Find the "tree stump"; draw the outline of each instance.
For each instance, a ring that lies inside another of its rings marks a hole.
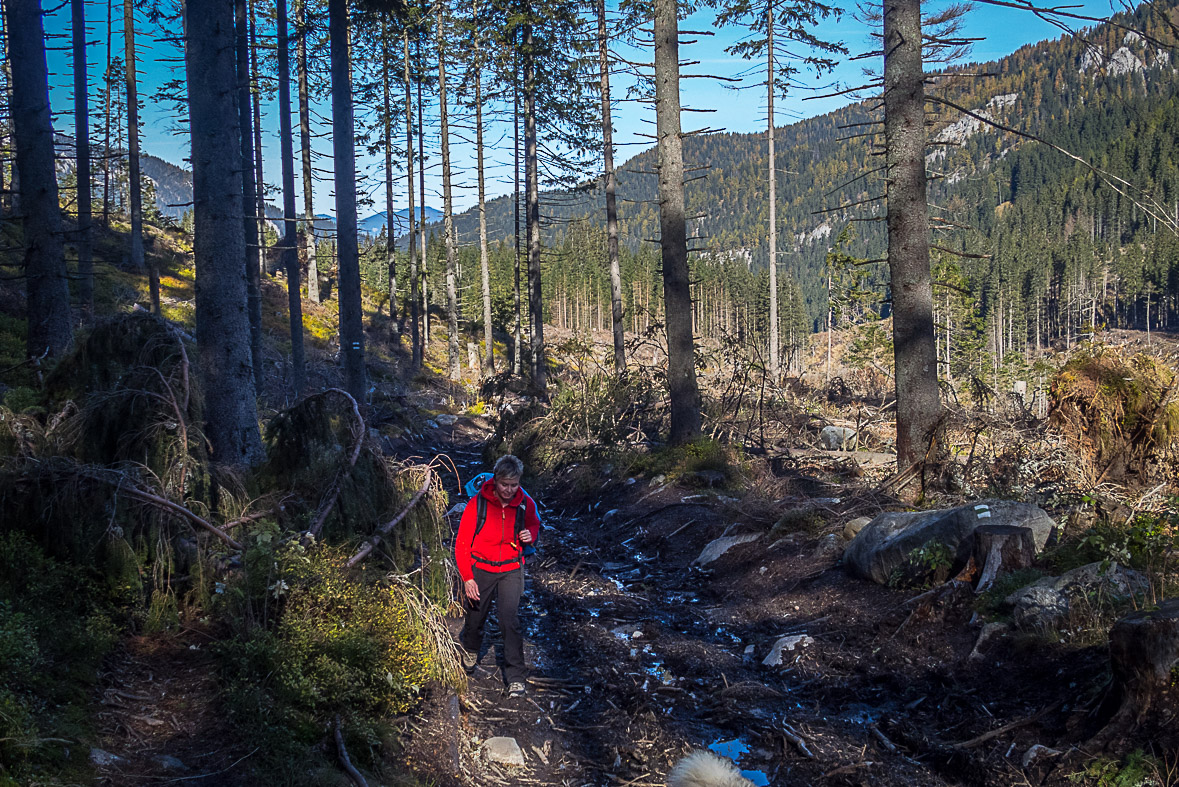
[[[989,589],[998,575],[1030,567],[1035,555],[1035,545],[1033,531],[1029,528],[1011,525],[984,525],[975,529],[974,562],[982,568],[976,592],[981,593]]]
[[[1110,632],[1110,654],[1113,677],[1113,683],[1102,709],[1110,720],[1101,736],[1107,737],[1131,724],[1140,723],[1153,704],[1176,680],[1179,667],[1179,598],[1165,601],[1157,610],[1136,612],[1119,620]]]

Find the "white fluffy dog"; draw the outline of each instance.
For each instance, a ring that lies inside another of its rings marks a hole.
[[[756,787],[753,783],[743,777],[731,761],[704,750],[697,750],[684,757],[669,774],[666,787]]]

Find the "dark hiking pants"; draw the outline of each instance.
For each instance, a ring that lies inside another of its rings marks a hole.
[[[482,644],[485,622],[493,601],[497,603],[497,623],[503,634],[505,666],[504,676],[507,683],[524,682],[527,672],[524,661],[522,632],[518,611],[524,583],[523,570],[519,569],[501,573],[486,571],[476,566],[473,570],[473,576],[479,587],[480,601],[472,602],[467,598],[467,611],[464,625],[459,640],[468,651],[479,654]]]

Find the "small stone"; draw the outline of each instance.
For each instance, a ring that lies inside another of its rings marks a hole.
[[[871,522],[871,518],[863,516],[851,520],[844,525],[843,534],[845,540],[851,541],[865,526]]]
[[[602,522],[607,523],[613,519],[619,514],[620,510],[618,509],[611,509],[605,513],[602,517]]]
[[[171,772],[182,772],[190,770],[182,761],[173,756],[160,754],[152,757],[153,762],[164,771]]]
[[[829,451],[834,451],[844,449],[850,445],[854,445],[857,435],[856,429],[829,425],[823,428],[820,433],[820,442],[823,448]]]
[[[1035,744],[1026,751],[1023,756],[1021,761],[1023,768],[1027,769],[1040,758],[1045,757],[1052,757],[1060,755],[1060,751],[1039,744]]]
[[[734,536],[729,536],[716,539],[708,544],[697,558],[692,563],[702,566],[714,561],[734,547],[757,540],[761,536],[753,533],[748,533]]]
[[[483,746],[484,756],[491,762],[504,766],[521,767],[525,765],[523,753],[519,745],[515,739],[510,737],[494,737],[487,740]]]
[[[434,420],[441,426],[447,427],[454,426],[458,420],[458,416],[451,414],[439,414]]]
[[[426,421],[426,427],[432,429],[436,429],[441,428],[439,424],[435,419],[431,419]]]
[[[798,650],[813,644],[814,640],[809,635],[803,634],[784,636],[776,641],[771,648],[769,653],[761,663],[766,667],[780,666],[782,662],[783,652]]]
[[[815,548],[812,556],[815,561],[827,561],[836,560],[842,555],[844,548],[843,541],[838,533],[829,533],[821,538]]]
[[[109,752],[96,748],[91,748],[89,756],[90,761],[95,765],[101,767],[108,767],[116,765],[122,762],[123,758]]]

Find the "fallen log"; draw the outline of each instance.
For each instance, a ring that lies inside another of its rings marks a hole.
[[[395,526],[401,522],[429,491],[434,474],[432,468],[427,467],[426,477],[422,486],[405,507],[396,517],[379,527],[376,534],[369,538],[345,564],[347,568],[353,568],[372,552],[380,542],[381,538],[392,530]]]

